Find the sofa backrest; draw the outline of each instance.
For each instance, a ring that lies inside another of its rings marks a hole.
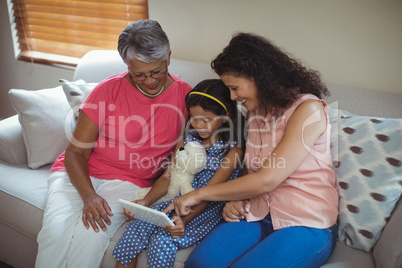
[[[357,115],[372,116],[388,118],[402,118],[402,94],[386,92],[377,90],[372,90],[334,84],[326,84],[331,94],[331,96],[324,98],[331,107],[346,110]]]
[[[327,84],[328,88],[332,95],[324,99],[333,107],[341,109],[359,115],[383,117],[402,118],[402,94],[373,90],[364,89],[334,84]],[[117,51],[107,50],[93,50],[84,55],[80,61],[75,71],[73,79],[75,81],[79,79],[83,79],[87,82],[98,82],[117,73],[127,70],[127,67],[120,57]],[[205,63],[200,63],[176,59],[172,59],[169,68],[169,72],[187,82],[193,87],[202,80],[208,78],[216,78],[218,77],[212,70],[209,64]]]
[[[95,82],[99,82],[102,80],[120,72],[127,70],[127,65],[122,60],[117,51],[107,50],[93,50],[84,55],[81,59],[74,73],[73,79],[74,81],[82,79],[89,83]],[[176,59],[172,58],[169,67],[169,72],[187,82],[193,87],[199,82],[204,79],[213,78],[219,78],[212,70],[208,64],[194,62]]]
[[[81,79],[85,80],[85,82],[90,83],[100,82],[100,81],[120,72],[127,70],[127,67],[120,57],[117,51],[107,50],[94,50],[85,54],[80,60],[78,64],[74,73],[73,80],[74,81]]]

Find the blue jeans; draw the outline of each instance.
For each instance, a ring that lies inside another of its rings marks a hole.
[[[274,231],[269,213],[268,216],[262,220],[257,222],[250,222],[242,221],[235,223],[229,223],[225,222],[219,225],[209,233],[205,239],[199,244],[191,254],[185,264],[185,267],[193,268],[198,267],[217,267],[221,268],[226,267],[238,267],[240,268],[251,267],[255,268],[260,267],[281,267],[285,268],[292,267],[319,267],[325,263],[332,253],[335,247],[337,238],[337,226],[335,225],[326,229],[321,229],[306,227],[288,227]]]

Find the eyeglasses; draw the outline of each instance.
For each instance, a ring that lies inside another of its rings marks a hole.
[[[151,74],[149,75],[142,74],[138,75],[132,75],[130,71],[129,72],[130,77],[133,81],[138,82],[142,82],[146,80],[149,77],[153,79],[160,79],[164,77],[168,72],[168,69],[166,65],[166,70],[165,72],[159,71],[151,72]]]

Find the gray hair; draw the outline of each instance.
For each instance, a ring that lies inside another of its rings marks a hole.
[[[133,22],[125,28],[119,36],[118,45],[118,50],[121,57],[127,65],[132,59],[137,59],[147,63],[154,62],[160,60],[164,61],[168,59],[170,51],[170,44],[167,36],[158,22],[154,20],[139,20]]]

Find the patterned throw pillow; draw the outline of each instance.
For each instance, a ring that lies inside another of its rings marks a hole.
[[[345,240],[348,246],[369,252],[377,241],[392,211],[402,192],[402,119],[396,119],[378,118],[355,115],[345,111],[330,108],[330,113],[332,129],[331,136],[333,163],[337,178],[337,187],[340,199],[339,206],[339,240]]]
[[[78,114],[78,110],[80,106],[91,91],[95,88],[98,83],[87,83],[83,80],[81,79],[74,82],[71,82],[64,79],[59,79],[63,88],[63,90],[69,103],[71,108],[73,109],[75,122],[77,120]]]

